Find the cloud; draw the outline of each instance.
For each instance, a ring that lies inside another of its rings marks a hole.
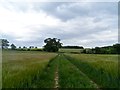
[[[78,16],[82,16],[80,17],[85,16],[83,17],[87,16],[86,17],[90,16],[94,16],[98,15],[98,10],[100,15],[102,14],[106,14],[107,15],[112,14],[116,15],[117,13],[117,3],[113,2],[98,2],[100,3],[96,2],[73,2],[75,3],[71,2],[73,3],[67,2],[66,3],[60,2],[56,2],[52,3],[48,2],[44,3],[38,2],[40,3],[36,2],[35,1],[33,8],[34,10],[39,11],[42,9],[43,10],[48,14],[52,15],[65,21],[76,17]],[[110,8],[113,7],[115,8]]]
[[[117,42],[118,32],[117,28],[118,28],[117,24],[118,26],[117,19],[118,21],[117,11],[117,3],[106,3],[88,2],[90,3],[82,2],[83,3],[77,2],[73,3],[57,2],[9,2],[5,1],[7,2],[2,2],[0,5],[0,13],[1,11],[0,18],[0,24],[1,22],[0,30],[2,37],[0,38],[7,38],[10,42],[14,43],[18,46],[22,46],[25,45],[27,46],[32,45],[39,46],[43,46],[43,41],[45,38],[52,37],[50,38],[56,37],[61,39],[65,46],[66,45],[82,45],[86,47],[91,47],[109,45],[113,44]]]

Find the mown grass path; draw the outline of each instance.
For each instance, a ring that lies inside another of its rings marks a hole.
[[[54,77],[55,83],[54,89],[55,88],[59,88],[59,82],[58,69],[58,65],[56,68],[55,75],[55,79]]]
[[[95,83],[85,74],[73,64],[62,54],[58,54],[56,57],[49,62],[46,68],[40,76],[38,80],[36,80],[36,84],[35,82],[31,87],[38,88],[58,88],[56,89],[63,88],[86,88],[99,89],[98,85]]]
[[[87,75],[86,75],[82,72],[74,65],[68,60],[67,59],[63,54],[59,54],[55,60],[59,61],[58,62],[58,67],[59,65],[58,69],[59,81],[58,79],[59,85],[58,84],[59,88],[98,88],[98,85],[93,82],[92,80],[87,77]]]

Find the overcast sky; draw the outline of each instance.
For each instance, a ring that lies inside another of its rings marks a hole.
[[[25,1],[19,2],[8,2],[8,0],[4,0],[0,2],[0,38],[4,38],[8,40],[11,43],[13,43],[18,46],[29,46],[33,45],[35,46],[42,47],[44,44],[43,40],[49,37],[52,38],[59,38],[63,44],[64,45],[78,45],[86,47],[90,47],[103,46],[110,45],[114,44],[118,42],[118,3],[116,2],[64,2],[23,2]]]

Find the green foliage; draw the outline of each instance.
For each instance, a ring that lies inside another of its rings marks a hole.
[[[23,47],[22,49],[20,45],[17,49],[16,47],[16,50],[21,51],[43,51],[43,49],[42,48],[38,48],[33,46],[31,46],[28,48],[24,46]]]
[[[62,48],[71,49],[83,49],[83,47],[81,46],[62,46]]]
[[[11,49],[14,50],[16,49],[16,46],[13,44],[11,44]]]
[[[84,49],[82,53],[95,54],[120,54],[120,44],[115,44],[112,46],[101,47],[97,47],[87,50],[88,49]],[[86,52],[85,53],[85,51],[86,51]]]
[[[113,48],[115,49],[116,53],[120,54],[120,44],[116,44],[112,46],[114,47]]]
[[[6,39],[1,39],[2,43],[2,49],[7,49],[9,45],[9,41]]]
[[[57,52],[61,46],[63,44],[60,43],[60,39],[55,38],[51,39],[52,38],[48,38],[44,40],[44,44],[45,42],[46,44],[44,47],[44,51],[53,52]]]

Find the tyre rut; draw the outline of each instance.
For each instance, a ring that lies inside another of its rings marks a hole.
[[[90,83],[94,84],[97,90],[101,90],[99,86],[100,85],[96,85],[98,84],[96,83],[91,79],[84,73],[74,64],[67,58],[66,59],[65,55],[63,55],[65,59],[69,61],[70,63],[76,67],[76,68],[82,75],[87,77],[90,81]]]

